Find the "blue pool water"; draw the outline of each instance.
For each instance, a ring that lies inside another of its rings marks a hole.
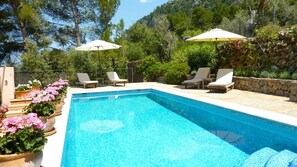
[[[80,166],[124,166],[197,166],[201,167],[206,166],[241,166],[251,153],[265,147],[269,147],[275,150],[280,151],[286,149],[297,153],[297,128],[247,115],[238,112],[201,102],[150,89],[146,90],[124,91],[82,94],[74,94],[72,98],[61,165],[67,167]]]

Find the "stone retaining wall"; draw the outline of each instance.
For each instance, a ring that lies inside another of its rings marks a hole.
[[[295,80],[276,79],[264,78],[244,77],[239,77],[235,76],[234,75],[233,80],[235,83],[235,89],[245,90],[267,94],[289,97],[291,101],[293,101],[297,102],[297,81]]]

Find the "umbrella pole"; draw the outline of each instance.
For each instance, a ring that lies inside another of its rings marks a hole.
[[[219,58],[219,51],[217,38],[215,42],[215,47],[216,53],[215,54],[216,62],[214,68],[215,71],[217,71],[219,67],[218,68]]]

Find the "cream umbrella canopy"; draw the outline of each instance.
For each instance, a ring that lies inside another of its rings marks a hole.
[[[192,37],[186,40],[189,41],[222,41],[234,41],[239,40],[247,38],[246,37],[230,32],[217,28],[215,28],[199,35]]]
[[[76,48],[75,49],[75,50],[80,51],[89,51],[106,50],[114,49],[118,49],[122,46],[112,43],[101,40],[95,40],[93,41],[92,41],[86,44],[80,46]]]

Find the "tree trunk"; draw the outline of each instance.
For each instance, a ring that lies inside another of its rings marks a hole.
[[[19,19],[17,20],[19,20],[20,28],[22,33],[23,39],[23,45],[25,53],[27,50],[26,40],[25,39],[27,38],[27,34],[26,27],[23,21]]]
[[[12,8],[13,11],[15,16],[17,19],[19,23],[20,29],[22,34],[23,40],[23,48],[25,52],[27,49],[26,42],[25,40],[27,37],[26,25],[24,21],[23,20],[19,18],[19,9],[22,8],[23,4],[18,2],[19,1],[17,1],[11,0],[13,1],[8,1],[8,2]]]
[[[266,0],[261,0],[259,1],[258,10],[258,25],[260,25],[260,26],[264,24],[264,9]]]
[[[73,3],[75,3],[74,0],[69,1],[71,2],[71,7],[73,15],[74,22],[75,26],[74,30],[75,32],[76,45],[79,46],[81,43],[80,33],[79,26],[79,19],[77,6]]]

